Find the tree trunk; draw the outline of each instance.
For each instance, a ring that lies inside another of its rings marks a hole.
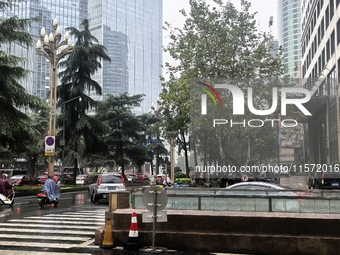
[[[73,185],[76,185],[76,178],[78,170],[78,161],[76,157],[75,156],[74,163],[73,178],[72,182],[73,180]]]
[[[182,132],[183,145],[184,153],[185,151],[185,159],[186,171],[186,175],[189,176],[189,170],[190,172],[189,166],[188,151],[187,141],[186,141],[184,132]]]

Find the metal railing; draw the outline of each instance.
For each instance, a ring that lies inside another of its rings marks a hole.
[[[195,210],[218,211],[237,211],[260,212],[281,212],[304,213],[315,213],[340,214],[340,191],[327,191],[323,190],[317,191],[287,190],[277,191],[273,190],[263,191],[251,190],[253,191],[245,190],[207,189],[202,190],[198,189],[168,189],[167,194],[168,198],[166,210]],[[131,192],[131,202],[134,209],[141,209],[145,208],[142,201],[143,191]]]

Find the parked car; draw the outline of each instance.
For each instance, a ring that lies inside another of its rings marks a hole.
[[[291,196],[297,196],[301,197],[310,196],[316,197],[320,195],[319,194],[306,191],[302,191],[294,190],[288,187],[278,185],[274,183],[256,182],[240,182],[242,183],[237,183],[226,188],[226,190],[235,191],[233,194],[238,195],[263,195],[268,195]]]
[[[247,189],[268,190],[287,190],[288,188],[283,187],[279,185],[273,183],[259,182],[254,181],[250,182],[240,182],[227,187],[227,189]]]
[[[44,184],[47,179],[48,179],[48,176],[47,171],[46,173],[37,177],[38,181],[40,184]],[[57,172],[55,172],[53,176],[53,180],[56,182],[58,182],[60,178],[61,174]]]
[[[12,185],[17,186],[30,185],[37,184],[39,183],[37,179],[33,177],[31,177],[27,175],[15,175],[10,178],[10,183],[12,183]]]
[[[310,175],[308,179],[308,188],[311,189],[340,189],[340,172],[335,172],[327,171],[321,172],[322,171],[318,172],[310,173]]]
[[[48,179],[48,175],[46,174],[42,175],[39,175],[37,178],[40,184],[44,184],[47,179]]]
[[[144,180],[142,181],[147,180],[149,179],[147,175],[139,173],[136,173],[137,179]]]
[[[78,175],[76,178],[76,184],[83,185],[88,183],[88,175],[86,174],[82,175]]]
[[[63,171],[61,175],[61,179],[66,180],[70,179],[73,180],[74,171],[74,167],[65,167],[63,170]],[[81,168],[77,168],[76,173],[76,175],[81,175],[85,174],[83,169]]]
[[[133,174],[128,174],[130,175],[127,175],[126,179],[127,177],[127,181],[131,182],[135,179],[139,179],[138,178],[137,176]]]
[[[125,190],[125,184],[124,179],[121,174],[112,172],[106,172],[108,173],[103,173],[98,175],[97,183],[93,183],[89,185],[89,189],[88,191],[92,202],[96,202],[100,199],[108,199],[109,197],[109,193],[118,190]]]

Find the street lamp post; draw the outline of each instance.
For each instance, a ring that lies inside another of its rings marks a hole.
[[[65,109],[65,105],[70,102],[74,100],[79,99],[79,102],[81,102],[81,96],[78,96],[63,102],[63,108],[62,110],[64,115],[63,118],[63,131],[62,138],[60,142],[60,146],[62,147],[62,167],[64,167],[64,152],[66,143],[65,140],[65,111],[66,113]]]
[[[60,59],[69,54],[72,53],[73,49],[72,42],[67,31],[65,35],[65,39],[61,42],[61,30],[58,24],[57,19],[54,19],[53,24],[54,33],[52,33],[48,36],[45,31],[44,27],[41,29],[40,38],[37,42],[36,47],[36,53],[45,57],[49,60],[51,66],[50,71],[50,103],[49,126],[48,135],[55,138],[56,132],[56,114],[57,92],[57,84],[58,66]],[[48,156],[48,174],[53,176],[54,170],[54,152],[53,152],[45,156]],[[42,47],[42,43],[43,41],[43,50]]]

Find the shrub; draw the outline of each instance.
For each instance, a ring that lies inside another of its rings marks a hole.
[[[175,183],[180,184],[190,184],[191,183],[191,179],[189,178],[176,178],[175,181]]]
[[[174,176],[176,178],[174,179],[181,178],[187,178],[187,175],[181,172],[176,172]]]

